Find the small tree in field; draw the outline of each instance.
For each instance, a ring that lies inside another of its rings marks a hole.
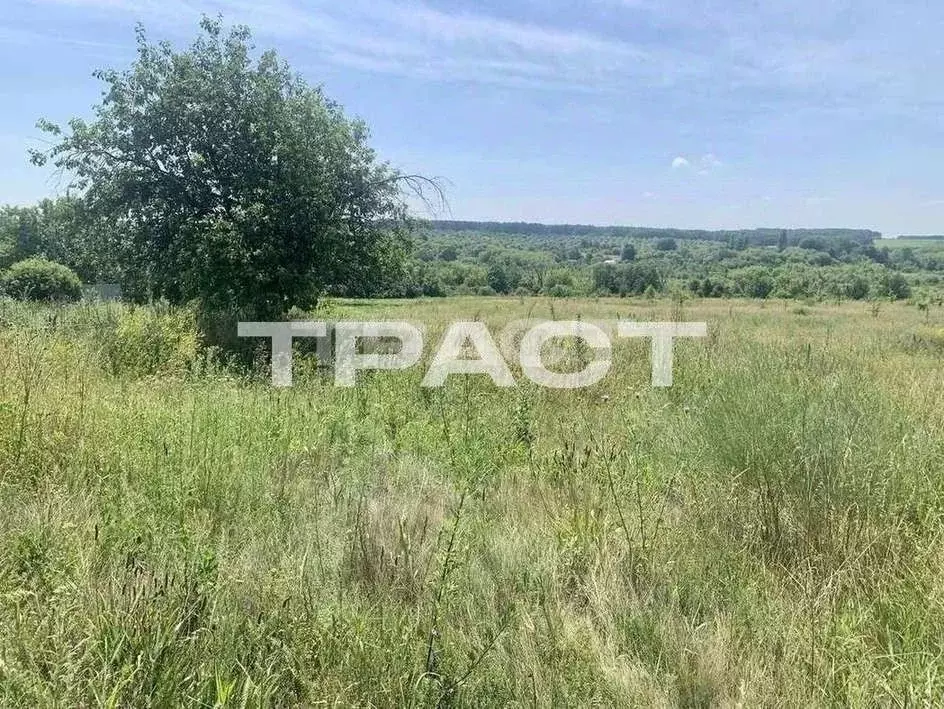
[[[90,216],[98,221],[105,249],[116,261],[126,293],[139,300],[163,296],[172,302],[198,301],[212,309],[235,310],[258,317],[277,317],[294,305],[308,307],[326,290],[363,293],[398,269],[405,249],[408,224],[403,188],[437,187],[425,178],[402,174],[376,159],[364,123],[347,118],[340,107],[296,75],[270,51],[253,61],[249,30],[240,26],[224,34],[220,20],[203,19],[202,34],[187,51],[175,51],[168,43],[150,44],[139,27],[137,58],[129,70],[96,72],[107,88],[91,122],[73,118],[67,132],[44,120],[39,126],[59,139],[54,148],[31,156],[38,165],[50,161],[71,176]]]

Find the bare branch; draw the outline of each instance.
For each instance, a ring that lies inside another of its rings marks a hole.
[[[429,178],[425,176],[413,174],[396,174],[384,180],[379,184],[396,184],[421,201],[431,216],[436,217],[445,214],[451,215],[451,210],[445,192],[444,185],[448,183],[447,179],[440,177]]]

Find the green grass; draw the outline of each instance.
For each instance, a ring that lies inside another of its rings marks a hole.
[[[874,244],[879,247],[885,247],[891,249],[911,248],[916,249],[941,250],[944,246],[944,236],[937,238],[916,239],[904,237],[900,238],[892,238],[877,240]]]
[[[674,388],[652,390],[645,342],[619,341],[609,377],[588,390],[497,389],[482,377],[456,377],[443,390],[421,390],[423,370],[365,375],[357,389],[335,389],[302,357],[293,390],[272,390],[263,373],[243,375],[198,351],[182,314],[75,305],[55,311],[0,303],[0,699],[1,706],[822,706],[929,705],[944,695],[944,353],[935,339],[944,325],[939,306],[924,314],[903,305],[804,305],[769,302],[457,298],[431,301],[335,302],[324,308],[328,318],[407,319],[428,323],[432,340],[451,320],[479,318],[495,327],[519,318],[610,318],[706,320],[710,338],[677,343]]]

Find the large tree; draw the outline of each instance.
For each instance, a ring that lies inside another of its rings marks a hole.
[[[403,190],[429,186],[424,178],[402,174],[375,158],[364,122],[352,120],[318,88],[310,87],[270,50],[254,61],[249,29],[240,26],[225,33],[219,20],[203,19],[201,36],[185,51],[177,51],[168,43],[151,44],[139,26],[137,59],[128,70],[95,72],[107,87],[91,121],[72,119],[66,131],[46,120],[39,127],[57,137],[52,148],[32,155],[38,165],[50,161],[69,176],[115,263],[127,293],[141,299],[163,297],[173,302],[197,300],[212,308],[235,309],[258,316],[276,316],[294,305],[305,307],[326,290],[364,293],[398,267],[406,244],[407,213]]]

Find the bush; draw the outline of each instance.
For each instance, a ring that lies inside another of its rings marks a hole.
[[[12,265],[0,280],[0,291],[9,296],[21,300],[72,302],[79,300],[82,294],[81,282],[76,274],[64,265],[40,258],[29,258]]]
[[[547,291],[549,296],[556,298],[565,298],[572,297],[573,293],[571,288],[562,284],[556,284]]]
[[[772,272],[767,268],[759,266],[752,266],[732,272],[731,276],[734,281],[737,292],[746,297],[764,299],[773,292],[775,285]]]
[[[885,295],[896,300],[901,300],[910,297],[911,293],[911,288],[906,278],[901,273],[891,273],[884,279],[883,288]]]

